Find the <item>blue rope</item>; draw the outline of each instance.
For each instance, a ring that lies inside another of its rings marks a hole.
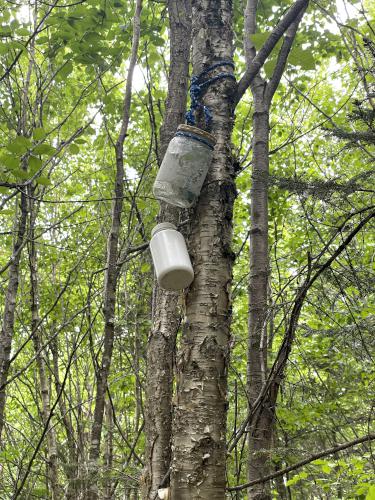
[[[210,109],[201,102],[202,95],[210,85],[224,78],[229,78],[236,81],[235,76],[231,73],[227,72],[223,72],[211,78],[203,79],[205,76],[218,67],[225,66],[231,66],[234,70],[234,64],[230,61],[220,61],[207,68],[197,75],[193,75],[191,78],[190,94],[191,102],[190,108],[186,115],[186,120],[188,125],[195,126],[195,114],[197,110],[202,109],[204,114],[206,126],[209,126],[212,120],[212,113]]]
[[[207,141],[203,138],[197,136],[188,132],[181,131],[177,131],[179,132],[176,132],[175,136],[179,136],[188,137],[192,139],[202,143],[209,147],[212,150],[214,150],[214,148],[212,144]]]

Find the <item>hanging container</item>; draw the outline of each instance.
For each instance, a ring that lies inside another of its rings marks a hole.
[[[180,290],[185,288],[190,285],[194,278],[194,273],[188,253],[184,238],[181,233],[178,232],[173,224],[166,222],[159,224],[153,228],[151,235],[150,248],[158,282],[161,288],[168,290]]]
[[[187,125],[180,125],[174,137],[169,144],[165,155],[155,181],[153,188],[153,192],[156,198],[165,201],[170,204],[185,208],[191,207],[199,196],[202,186],[212,160],[213,151],[216,140],[213,135],[196,127]]]

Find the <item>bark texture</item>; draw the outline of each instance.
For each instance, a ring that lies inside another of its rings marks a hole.
[[[260,394],[267,377],[267,317],[268,311],[267,298],[269,257],[268,250],[268,187],[269,165],[269,110],[264,98],[265,83],[261,78],[257,77],[251,86],[254,98],[252,179],[251,196],[250,266],[249,297],[249,333],[248,356],[248,389],[249,402],[252,406]],[[249,481],[269,474],[269,453],[272,437],[273,415],[273,409],[264,406],[250,426],[248,443],[249,449],[249,464],[248,473]],[[266,483],[257,485],[248,490],[249,498],[260,500],[267,500],[271,498]]]
[[[195,278],[186,296],[186,313],[177,368],[177,390],[174,414],[173,435],[173,457],[171,477],[171,498],[180,500],[201,499],[224,499],[226,479],[225,470],[226,448],[225,443],[227,398],[227,373],[228,351],[231,310],[230,290],[232,274],[233,255],[231,251],[232,211],[235,195],[231,142],[234,83],[231,79],[221,79],[209,87],[204,98],[205,105],[209,106],[213,114],[212,131],[217,140],[213,160],[197,205],[191,218],[190,251],[194,266]],[[193,73],[198,74],[204,69],[220,61],[232,61],[232,3],[227,0],[201,0],[192,2],[193,36]],[[214,70],[213,75],[228,70],[228,66]]]
[[[14,331],[16,303],[19,283],[19,267],[26,231],[28,208],[27,196],[25,192],[21,190],[19,210],[16,209],[16,218],[13,230],[15,235],[9,267],[8,282],[5,298],[0,341],[0,449],[1,447],[1,438],[4,425],[4,420],[6,397],[6,392],[5,385],[7,381],[10,367],[10,356]],[[27,125],[29,113],[29,90],[31,77],[34,65],[35,38],[30,42],[30,56],[28,62],[27,71],[23,85],[20,89],[21,108],[20,113],[20,117],[17,128],[17,135],[27,136]],[[22,170],[27,170],[27,159],[24,157],[21,164]],[[34,16],[34,28],[36,23],[36,11],[37,7],[35,3]]]
[[[3,429],[5,423],[4,418],[5,414],[6,392],[5,385],[7,381],[10,365],[10,356],[14,331],[15,316],[15,312],[19,281],[19,267],[26,229],[27,215],[28,211],[26,194],[22,192],[21,194],[17,220],[15,224],[15,232],[16,236],[14,241],[11,262],[9,266],[8,279],[8,285],[6,291],[0,341],[0,387],[4,387],[0,391],[0,446],[1,444],[1,437]]]
[[[142,486],[144,499],[154,499],[163,480],[168,474],[171,458],[172,403],[174,362],[176,337],[180,322],[180,317],[178,303],[179,293],[164,291],[155,284],[154,291],[153,326],[148,340],[147,351],[146,407],[145,411],[146,437],[146,464],[143,476]],[[168,93],[164,121],[160,131],[160,152],[162,158],[179,124],[183,123],[186,107],[191,39],[191,5],[190,0],[169,0],[168,5],[170,29],[170,65],[168,83]],[[178,225],[180,209],[162,202],[158,218],[161,221],[168,221]]]

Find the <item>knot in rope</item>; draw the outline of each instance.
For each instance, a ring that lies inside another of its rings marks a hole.
[[[195,126],[195,114],[197,110],[201,109],[203,110],[206,126],[209,126],[212,120],[212,113],[210,109],[201,102],[202,96],[209,86],[219,80],[225,78],[229,78],[236,81],[235,77],[232,73],[224,72],[218,74],[211,78],[205,79],[203,78],[213,70],[221,66],[228,66],[234,69],[234,64],[230,61],[221,61],[203,70],[200,74],[191,76],[190,94],[191,102],[190,108],[186,114],[186,121],[188,125]]]

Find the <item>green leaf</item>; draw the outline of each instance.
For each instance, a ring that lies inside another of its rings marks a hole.
[[[10,27],[5,26],[1,26],[0,29],[0,37],[8,37],[12,35],[12,31]]]
[[[43,163],[42,160],[36,157],[31,155],[29,158],[29,162],[30,172],[33,174],[37,172],[41,167]]]
[[[0,54],[7,54],[9,51],[9,45],[6,43],[0,43]]]
[[[48,494],[48,492],[45,488],[41,487],[39,488],[34,488],[32,491],[32,495],[37,497],[40,498],[47,498]]]
[[[3,153],[0,158],[0,163],[5,166],[9,169],[15,169],[19,168],[20,163],[20,159],[17,157]]]
[[[54,15],[53,15],[48,18],[48,24],[51,25],[61,24],[65,21],[64,17],[58,14]]]
[[[254,45],[256,49],[257,50],[258,50],[263,46],[264,42],[268,39],[269,35],[268,33],[258,33],[250,35],[250,38]]]
[[[98,43],[102,41],[102,37],[96,32],[88,32],[84,37],[84,41],[89,43],[92,44]]]
[[[325,460],[321,459],[316,459],[318,460],[315,460],[311,463],[314,465],[322,465],[328,463]]]
[[[271,78],[276,65],[277,60],[276,57],[274,57],[267,61],[264,65],[264,70],[266,74],[267,78]]]
[[[13,171],[12,169],[12,174],[18,179],[27,180],[30,176],[26,171],[19,169],[14,169]]]
[[[38,141],[42,139],[46,136],[46,133],[44,129],[40,127],[33,129],[33,136],[34,140]]]
[[[10,143],[5,147],[10,151],[10,152],[21,155],[27,152],[28,148],[32,147],[31,146],[31,140],[27,138],[22,136],[18,136]]]
[[[42,185],[47,186],[51,184],[51,180],[47,177],[43,176],[41,176],[36,179],[36,183]]]
[[[8,45],[9,48],[13,48],[19,51],[19,50],[23,51],[26,50],[25,46],[19,41],[13,40]]]
[[[153,36],[152,39],[153,45],[156,46],[162,47],[163,46],[167,43],[166,42],[162,37],[158,36]]]
[[[41,145],[37,145],[33,150],[34,155],[35,154],[46,155],[52,155],[56,153],[56,148],[53,147],[47,144],[39,144]]]
[[[302,472],[298,474],[297,474],[292,478],[288,481],[287,480],[286,486],[291,486],[299,482],[300,480],[305,479],[309,476],[308,475],[306,472]]]
[[[67,76],[71,74],[73,70],[73,66],[72,61],[69,60],[59,71],[56,76],[56,80],[59,81],[60,81],[64,80]]]
[[[16,34],[20,36],[28,36],[30,35],[30,31],[26,28],[20,28],[16,30]]]
[[[141,267],[141,272],[144,273],[148,272],[150,269],[150,264],[146,262],[147,263],[143,263]]]
[[[291,64],[295,66],[299,66],[303,69],[307,70],[311,70],[315,69],[315,61],[312,55],[310,50],[304,50],[298,47],[291,50],[288,60]]]
[[[74,144],[71,144],[69,147],[69,151],[71,154],[75,154],[79,153],[80,149],[78,145]]]
[[[321,464],[321,469],[323,473],[329,474],[331,471],[331,467],[327,464],[323,464],[322,466]]]
[[[366,496],[366,500],[375,500],[375,485],[371,485]]]

